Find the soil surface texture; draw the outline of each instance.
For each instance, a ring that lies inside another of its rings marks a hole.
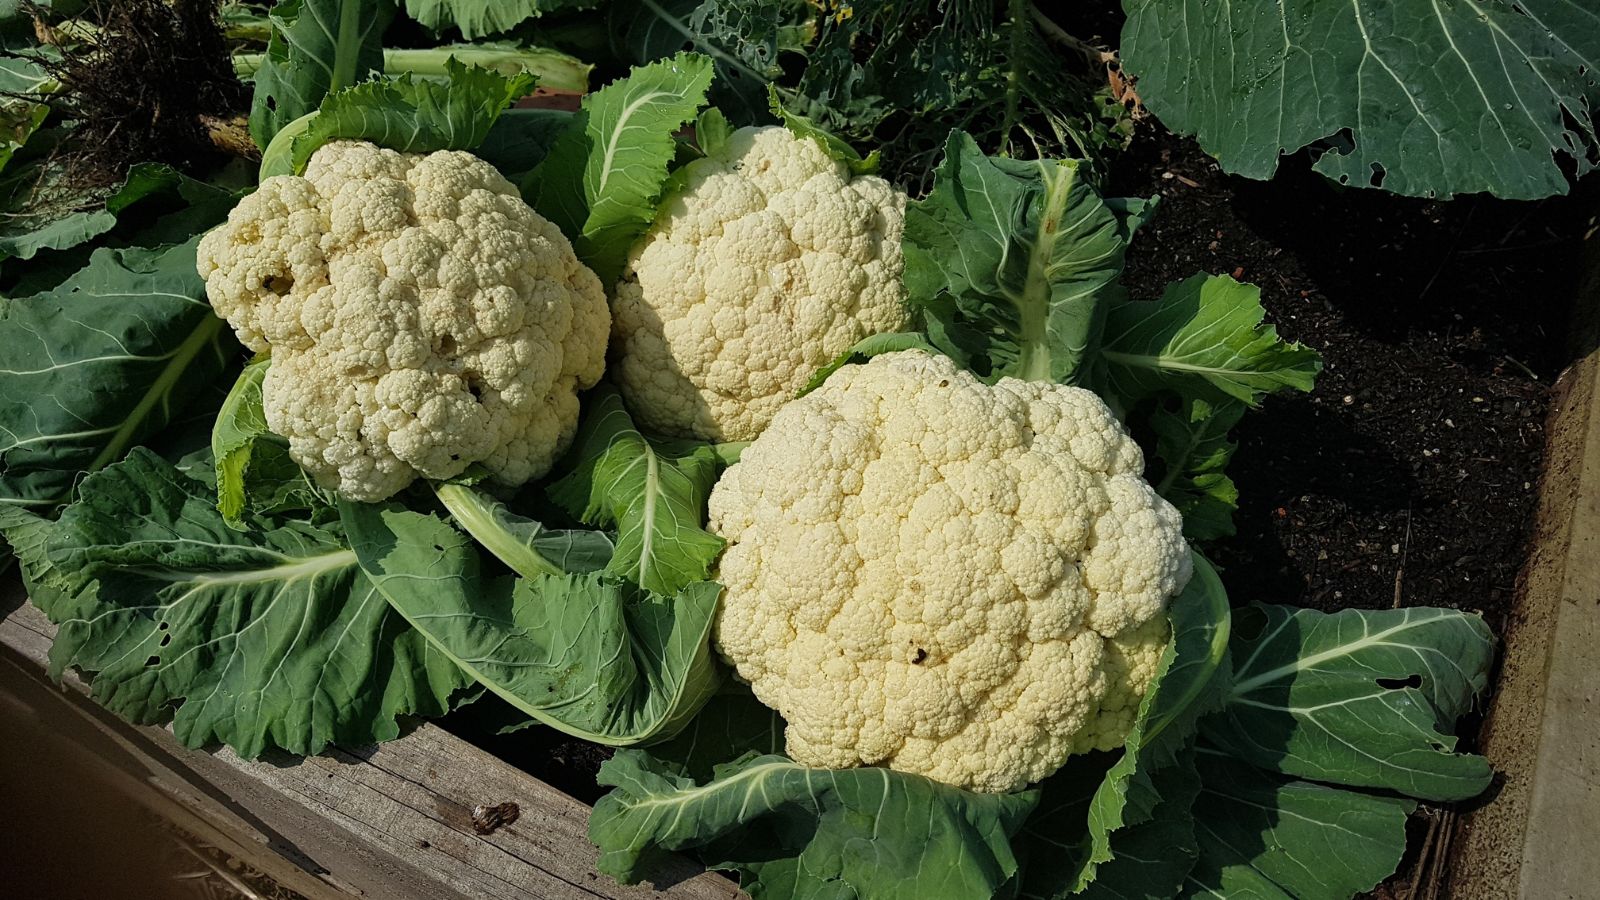
[[[1551,383],[1569,358],[1564,334],[1580,270],[1580,245],[1592,199],[1581,196],[1518,203],[1473,196],[1441,203],[1340,186],[1310,171],[1305,157],[1290,158],[1270,183],[1227,176],[1193,143],[1148,126],[1113,168],[1109,193],[1162,197],[1157,213],[1132,243],[1125,280],[1136,297],[1157,297],[1164,286],[1198,271],[1227,274],[1260,287],[1269,318],[1283,336],[1318,349],[1327,365],[1310,395],[1274,396],[1242,421],[1230,473],[1239,486],[1238,535],[1211,548],[1235,603],[1257,601],[1337,608],[1435,605],[1477,610],[1498,630],[1509,610],[1533,521],[1543,449],[1543,429]]]

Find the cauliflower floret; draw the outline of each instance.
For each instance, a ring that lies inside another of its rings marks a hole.
[[[751,440],[818,369],[868,335],[899,330],[908,324],[901,246],[906,197],[879,177],[852,177],[844,164],[830,158],[818,143],[776,127],[738,129],[719,151],[686,166],[684,188],[665,201],[654,225],[633,247],[613,304],[619,352],[612,374],[636,418],[653,430],[679,436],[731,441]]]
[[[273,355],[262,389],[267,426],[288,440],[292,457],[323,485],[359,502],[386,499],[419,476],[443,480],[481,462],[501,484],[516,485],[544,474],[576,434],[578,393],[602,376],[610,316],[601,282],[577,257],[561,231],[522,202],[517,190],[489,164],[465,152],[402,154],[362,142],[332,142],[312,155],[304,176],[269,177],[198,244],[197,265],[212,304],[248,348]]]
[[[1192,565],[1178,513],[1142,479],[1142,453],[1105,406],[1091,391],[1006,378],[989,387],[945,357],[909,350],[841,369],[816,391],[783,407],[715,487],[710,499],[710,528],[728,541],[718,578],[726,586],[715,634],[718,650],[762,701],[786,717],[788,753],[801,764],[831,767],[879,764],[979,791],[1011,791],[1051,774],[1073,753],[1114,747],[1124,739],[1168,640],[1165,606],[1188,582]]]

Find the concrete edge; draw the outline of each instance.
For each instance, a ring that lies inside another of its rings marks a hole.
[[[1587,241],[1584,278],[1578,290],[1571,337],[1582,355],[1561,377],[1550,417],[1535,532],[1514,609],[1506,627],[1500,679],[1481,736],[1481,747],[1501,776],[1493,799],[1461,816],[1441,891],[1433,895],[1465,900],[1589,900],[1600,895],[1600,854],[1595,850],[1600,829],[1600,237],[1591,229]]]

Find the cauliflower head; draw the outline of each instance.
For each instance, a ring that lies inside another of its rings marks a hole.
[[[602,376],[610,318],[602,283],[578,258],[558,228],[524,204],[515,188],[486,162],[464,152],[402,154],[362,142],[332,142],[313,154],[303,176],[269,177],[198,244],[197,265],[212,305],[249,349],[273,356],[262,390],[267,426],[288,440],[291,456],[320,483],[355,501],[381,501],[419,477],[446,479],[479,462],[501,483],[515,485],[544,474],[576,434],[578,394]]]
[[[614,297],[614,336],[618,343],[612,375],[640,423],[662,433],[713,440],[752,440],[819,368],[870,334],[899,330],[908,324],[901,245],[906,197],[880,177],[854,176],[816,142],[775,126],[739,128],[719,151],[685,166],[683,187],[665,201],[654,224],[633,248]]]
[[[1114,747],[1125,738],[1167,642],[1166,604],[1188,583],[1192,565],[1178,513],[1142,479],[1142,453],[1098,397],[1081,388],[1009,379],[988,386],[944,357],[906,350],[837,371],[820,389],[783,407],[710,495],[711,528],[728,541],[718,578],[726,587],[715,634],[718,649],[761,701],[786,717],[788,755],[807,765],[834,767],[879,764],[981,792],[1011,791],[1053,773],[1070,754]]]

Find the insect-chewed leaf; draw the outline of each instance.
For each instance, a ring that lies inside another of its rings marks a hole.
[[[108,708],[138,723],[158,722],[172,715],[174,733],[189,747],[220,741],[249,758],[272,746],[303,754],[316,754],[332,741],[368,742],[398,737],[402,715],[443,715],[456,691],[471,683],[462,671],[430,646],[395,613],[357,565],[356,555],[332,533],[307,524],[254,522],[248,535],[229,528],[216,510],[211,491],[141,447],[126,459],[86,479],[77,501],[50,528],[45,543],[50,570],[44,585],[33,584],[32,598],[60,628],[49,658],[54,674],[72,666],[92,675],[92,695]]]
[[[1344,785],[1395,790],[1417,798],[1442,801],[1469,799],[1487,788],[1493,771],[1481,756],[1453,753],[1456,740],[1448,731],[1486,686],[1494,649],[1493,635],[1479,616],[1446,609],[1346,610],[1334,614],[1286,606],[1263,605],[1237,614],[1234,646],[1235,676],[1221,710],[1201,723],[1205,737],[1238,759],[1276,772]]]

